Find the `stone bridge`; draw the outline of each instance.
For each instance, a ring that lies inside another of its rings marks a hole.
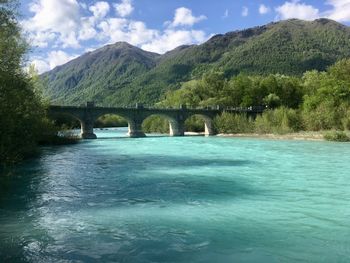
[[[165,118],[169,121],[170,132],[170,136],[184,136],[185,129],[184,126],[185,120],[194,115],[200,116],[204,120],[205,130],[205,135],[215,135],[215,131],[213,128],[213,120],[215,116],[219,115],[223,112],[246,114],[254,118],[256,115],[263,112],[264,108],[260,106],[256,107],[240,108],[223,108],[217,107],[213,108],[188,108],[181,106],[177,109],[173,108],[149,108],[136,104],[136,107],[98,107],[91,103],[87,103],[86,106],[50,106],[48,111],[50,116],[53,118],[59,114],[66,114],[71,116],[80,121],[81,127],[81,137],[85,139],[95,139],[96,137],[93,131],[95,121],[100,117],[107,114],[114,114],[125,118],[128,123],[128,133],[129,137],[144,137],[145,135],[142,129],[142,124],[145,119],[151,116],[161,116]]]

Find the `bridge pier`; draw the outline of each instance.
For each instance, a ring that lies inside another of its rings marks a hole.
[[[213,127],[213,123],[212,119],[206,118],[205,121],[205,136],[211,136],[216,135],[215,129]]]
[[[184,121],[169,121],[169,126],[170,136],[184,136],[185,129],[184,125]]]
[[[86,121],[81,121],[81,138],[84,139],[95,139],[98,137],[94,134],[93,130],[94,122],[89,120],[84,120]]]
[[[142,130],[142,121],[136,120],[137,121],[133,120],[135,121],[130,121],[128,124],[128,136],[132,138],[145,137],[146,137],[145,133]]]

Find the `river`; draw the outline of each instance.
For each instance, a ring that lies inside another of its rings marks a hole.
[[[350,144],[345,143],[295,141],[280,141],[240,138],[202,137],[181,137],[173,138],[164,136],[133,139],[124,137],[126,129],[96,130],[99,139],[61,147],[45,147],[39,158],[25,162],[12,171],[10,175],[0,177],[0,262],[11,262],[273,262],[350,262]]]

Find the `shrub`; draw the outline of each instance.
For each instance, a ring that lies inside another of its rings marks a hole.
[[[160,133],[169,133],[169,121],[166,119],[159,116],[151,116],[144,120],[144,121],[142,125],[142,130],[147,133],[153,133],[151,132]]]
[[[331,131],[324,134],[324,138],[328,141],[346,142],[349,142],[350,140],[350,136],[348,136],[345,132],[341,131]]]
[[[203,132],[205,127],[204,120],[199,116],[192,116],[186,120],[185,123],[185,131],[199,132]]]
[[[302,122],[299,114],[296,110],[290,109],[283,107],[277,109],[264,112],[264,113],[256,118],[255,123],[255,131],[259,133],[275,133],[282,134],[299,131],[302,127]]]
[[[128,125],[127,121],[123,118],[119,116],[111,114],[107,114],[97,119],[95,123],[95,127],[99,128],[112,127],[127,127]]]
[[[214,121],[214,125],[219,133],[249,133],[254,132],[254,122],[250,117],[249,119],[246,115],[238,114],[232,114],[224,112],[221,116],[216,117]]]

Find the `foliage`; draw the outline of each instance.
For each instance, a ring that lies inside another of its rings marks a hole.
[[[212,71],[203,75],[201,79],[183,83],[181,88],[173,92],[167,92],[166,99],[157,104],[161,106],[168,106],[177,107],[180,105],[185,105],[189,107],[204,106],[213,106],[217,105],[226,106],[237,106],[248,107],[254,105],[262,105],[266,104],[275,107],[282,105],[287,107],[296,108],[300,105],[303,96],[301,82],[298,78],[281,75],[269,75],[265,77],[257,76],[248,76],[240,74],[227,80],[222,72]]]
[[[341,60],[329,68],[327,72],[313,72],[304,74],[304,89],[306,94],[304,98],[303,109],[303,114],[305,125],[308,130],[347,129],[348,129],[349,125],[350,90],[350,77],[345,73],[350,72],[350,59],[345,60]]]
[[[78,105],[93,100],[102,105],[131,105],[136,103],[153,104],[166,96],[170,102],[169,92],[186,87],[180,92],[171,95],[175,97],[182,97],[181,101],[189,105],[197,105],[220,104],[232,106],[259,104],[265,99],[265,103],[275,107],[279,97],[281,105],[296,108],[301,101],[300,92],[296,87],[296,80],[288,76],[286,80],[282,75],[300,76],[308,70],[316,70],[323,71],[330,65],[341,59],[350,57],[350,29],[346,26],[327,19],[321,19],[310,22],[293,19],[240,31],[232,32],[223,35],[216,35],[202,45],[196,46],[182,46],[162,55],[152,53],[141,50],[125,43],[116,43],[86,54],[41,76],[47,80],[48,89],[45,93],[51,97],[54,103]],[[250,76],[266,76],[271,74],[271,78],[264,78],[263,83],[256,77]],[[223,94],[214,97],[215,90],[220,90]],[[243,74],[232,81],[231,77]],[[205,98],[199,98],[193,90]],[[241,87],[251,86],[248,91]],[[345,71],[339,75],[350,75]],[[217,73],[207,75],[211,72]],[[212,88],[207,89],[210,84]],[[274,92],[270,91],[271,86]]]
[[[7,0],[0,3],[0,106],[0,164],[6,164],[16,162],[27,156],[31,155],[36,149],[37,143],[43,135],[43,127],[47,127],[48,121],[45,117],[45,109],[40,97],[35,93],[33,81],[22,69],[22,62],[27,46],[20,33],[15,14],[16,2]]]
[[[214,124],[219,134],[220,133],[228,133],[232,134],[241,133],[249,133],[253,131],[255,126],[254,121],[250,118],[244,115],[238,114],[232,114],[226,113],[224,112],[223,114],[219,116],[215,119]]]
[[[127,121],[123,118],[119,116],[111,114],[107,114],[107,115],[102,116],[96,120],[94,127],[100,128],[109,127],[127,127],[128,125]]]
[[[189,107],[209,107],[217,105],[231,107],[246,107],[265,104],[270,109],[254,120],[240,115],[223,114],[214,121],[218,132],[231,132],[287,133],[304,129],[313,131],[334,129],[347,131],[350,127],[350,51],[350,31],[348,27],[327,19],[321,19],[309,22],[292,19],[250,29],[215,36],[202,45],[196,46],[182,46],[163,55],[147,52],[126,43],[116,43],[86,54],[41,76],[49,87],[42,92],[43,85],[34,73],[30,79],[23,74],[19,65],[26,48],[14,19],[3,19],[6,15],[13,17],[11,10],[4,8],[2,18],[6,23],[1,23],[5,29],[1,31],[0,52],[4,58],[0,62],[14,71],[1,76],[8,79],[15,75],[24,83],[15,85],[28,93],[20,96],[32,99],[25,110],[20,111],[23,116],[36,104],[35,110],[30,110],[33,120],[29,119],[35,131],[35,120],[39,120],[43,113],[42,105],[48,103],[39,99],[40,94],[49,95],[55,103],[66,104],[80,104],[90,99],[105,105],[128,105],[137,102],[165,107],[178,107],[182,105]],[[159,116],[149,118],[142,123],[144,131],[169,132],[168,121]],[[203,120],[196,116],[185,121],[186,130],[203,131]],[[98,126],[126,125],[123,121],[111,116],[106,116],[97,122]],[[10,97],[5,100],[9,103],[22,92],[5,91]],[[12,104],[3,110],[7,112],[16,108]],[[13,82],[2,86],[13,87]],[[5,56],[6,47],[10,52]]]
[[[344,59],[334,64],[326,72],[309,71],[299,78],[277,74],[264,76],[251,76],[240,74],[231,78],[227,79],[222,72],[211,71],[203,75],[201,79],[183,83],[181,88],[173,92],[168,92],[165,99],[158,104],[164,106],[176,106],[180,105],[195,106],[212,106],[216,105],[229,106],[233,105],[246,107],[254,105],[267,105],[272,110],[265,112],[262,116],[258,116],[253,125],[245,118],[224,115],[216,120],[217,129],[223,132],[233,133],[246,131],[264,133],[285,133],[297,131],[302,129],[313,131],[335,129],[350,129],[350,81],[348,75],[350,71],[350,59]],[[236,123],[240,123],[240,128],[235,127]]]
[[[142,125],[142,128],[144,132],[151,133],[165,133],[163,134],[169,133],[169,120],[163,117],[159,116],[151,116],[144,120],[144,121]],[[195,115],[185,120],[185,131],[198,132],[203,132],[204,130],[204,120],[200,117]]]
[[[46,118],[42,119],[41,133],[38,139],[37,138],[37,143],[40,145],[61,145],[74,144],[78,142],[80,138],[72,131],[72,127],[65,124],[58,126],[56,122],[53,121]]]
[[[159,116],[151,116],[144,120],[144,121],[142,125],[142,130],[147,133],[169,133],[169,124],[168,120]]]
[[[290,109],[283,107],[273,110],[269,110],[265,112],[260,116],[257,116],[255,123],[255,131],[258,133],[274,133],[283,134],[300,131],[302,123],[300,116],[296,110]]]
[[[205,129],[205,125],[204,120],[202,117],[195,115],[190,117],[185,121],[185,131],[198,132],[204,132]]]
[[[324,138],[328,141],[346,142],[349,142],[350,140],[350,136],[346,133],[342,131],[331,131],[324,134]]]
[[[281,100],[279,96],[274,93],[270,93],[270,94],[266,96],[263,100],[263,103],[269,108],[276,108],[281,105]]]
[[[219,133],[252,133],[254,132],[263,134],[268,133],[274,133],[283,134],[287,133],[300,131],[302,127],[302,121],[300,115],[296,110],[283,107],[277,109],[265,111],[262,115],[260,115],[253,119],[241,114],[236,114],[224,113],[215,119],[215,125]]]

